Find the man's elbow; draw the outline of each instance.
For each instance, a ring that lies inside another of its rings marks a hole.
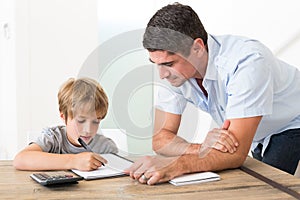
[[[238,152],[235,156],[234,162],[230,162],[232,163],[232,168],[238,168],[242,166],[245,161],[247,157],[247,153],[246,155],[242,154],[238,154]]]

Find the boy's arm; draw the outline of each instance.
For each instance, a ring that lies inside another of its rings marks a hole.
[[[19,170],[62,170],[77,169],[87,171],[96,169],[102,165],[101,162],[106,163],[108,162],[99,155],[91,152],[85,152],[77,154],[60,154],[43,152],[40,146],[34,143],[32,143],[23,150],[18,153],[15,157],[13,163],[14,167]]]

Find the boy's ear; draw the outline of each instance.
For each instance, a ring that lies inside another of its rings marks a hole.
[[[60,114],[60,118],[64,121],[65,121],[65,117],[63,113],[61,111]]]

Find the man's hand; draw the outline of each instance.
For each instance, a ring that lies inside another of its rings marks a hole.
[[[139,182],[144,184],[153,185],[157,183],[167,182],[173,178],[182,174],[181,169],[184,166],[178,165],[178,164],[180,157],[173,157],[153,156],[146,156],[138,160],[129,168],[125,170],[125,173],[129,175],[133,179],[139,181]]]
[[[221,129],[215,128],[213,130],[209,131],[205,139],[200,148],[199,152],[199,156],[201,157],[205,157],[209,152],[212,148],[213,148],[222,152],[226,152],[233,153],[237,150],[238,145],[238,141],[232,133],[228,131],[229,125],[230,127],[230,121],[226,119]]]

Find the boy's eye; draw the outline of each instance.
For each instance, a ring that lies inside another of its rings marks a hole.
[[[84,123],[86,121],[84,120],[77,120],[78,123]]]
[[[94,124],[99,124],[100,123],[100,119],[99,121],[93,121]]]

